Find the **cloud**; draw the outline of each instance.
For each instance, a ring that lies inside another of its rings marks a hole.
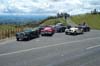
[[[11,14],[14,13],[18,13],[22,14],[20,13],[24,14],[22,13],[27,14],[56,14],[58,12],[67,12],[73,15],[73,14],[77,14],[86,13],[96,8],[96,9],[100,10],[100,4],[99,0],[0,0],[0,13],[7,13]]]

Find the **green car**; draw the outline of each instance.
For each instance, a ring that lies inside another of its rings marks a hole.
[[[33,29],[25,29],[24,31],[16,33],[16,39],[17,41],[22,40],[30,40],[30,39],[39,37],[39,30],[35,28]]]

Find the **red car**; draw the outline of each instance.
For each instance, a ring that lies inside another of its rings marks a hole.
[[[55,32],[54,28],[50,26],[46,26],[48,27],[44,27],[41,31],[41,36],[46,36],[44,35],[52,36]]]

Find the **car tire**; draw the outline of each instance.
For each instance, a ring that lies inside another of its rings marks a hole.
[[[35,37],[38,38],[40,37],[39,34]]]
[[[48,35],[51,36],[53,36],[53,34]]]
[[[16,38],[17,41],[19,41],[19,38]]]
[[[65,35],[68,35],[68,32],[65,32]]]
[[[27,41],[32,39],[30,38],[32,37],[29,37],[28,36]]]
[[[77,35],[77,32],[74,32],[74,35]]]
[[[44,36],[44,34],[41,34],[41,36]]]
[[[90,30],[90,28],[88,28],[88,33]]]

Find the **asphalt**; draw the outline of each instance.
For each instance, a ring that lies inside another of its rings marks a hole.
[[[11,40],[1,43],[0,44],[0,66],[100,66],[100,31],[98,30],[92,30],[89,32],[87,32],[82,35],[73,36],[69,35],[65,35],[64,33],[57,33],[55,34],[51,37],[47,36],[49,37],[41,37],[40,35],[40,38],[33,39],[29,41],[19,41],[19,42],[15,40],[16,39]]]

